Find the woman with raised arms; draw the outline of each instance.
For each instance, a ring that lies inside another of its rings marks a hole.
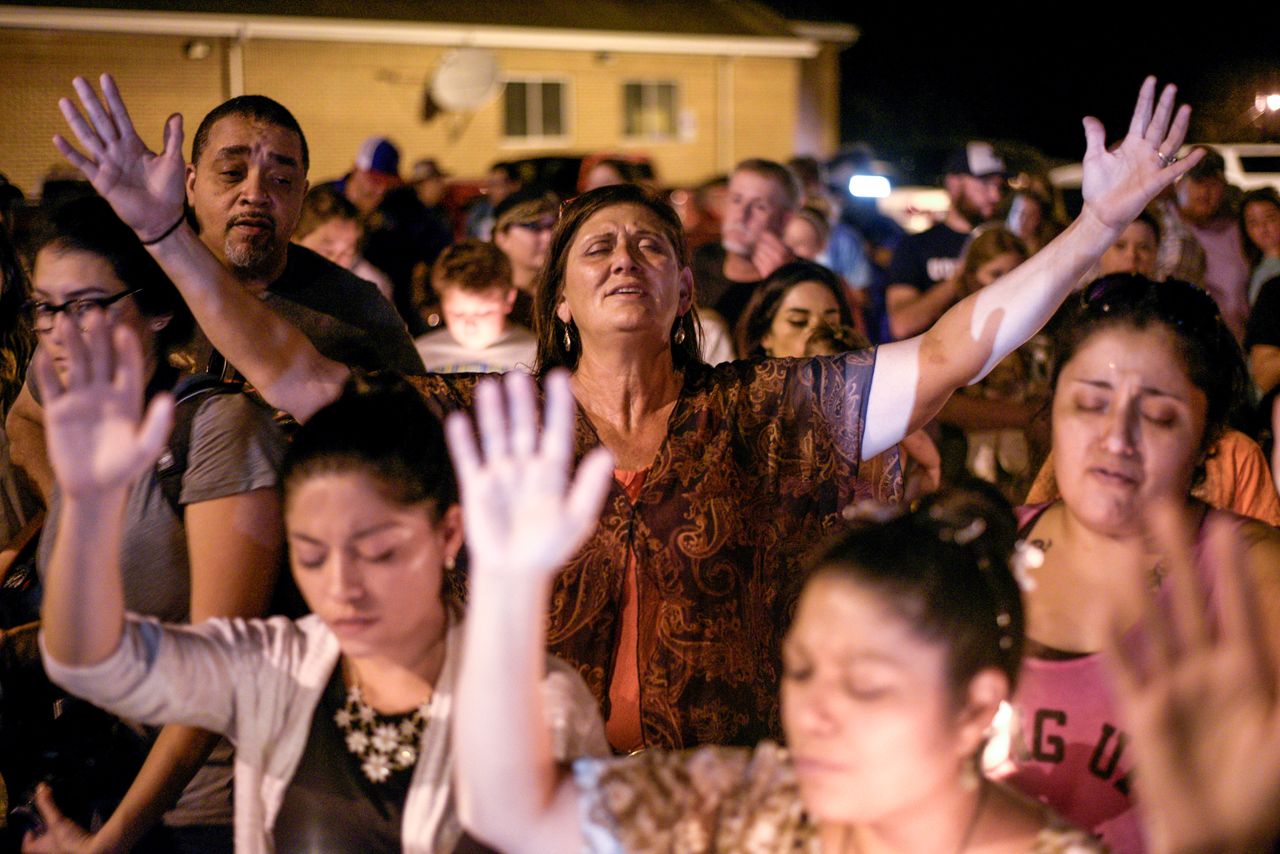
[[[933,417],[954,390],[976,380],[1042,326],[1078,280],[1146,203],[1199,159],[1173,160],[1189,121],[1189,108],[1175,109],[1173,86],[1157,99],[1155,79],[1144,81],[1125,140],[1108,152],[1101,122],[1087,118],[1083,213],[1067,230],[1024,265],[955,307],[924,335],[873,350],[795,361],[757,360],[709,368],[699,361],[694,286],[679,220],[669,206],[630,186],[606,187],[581,196],[564,208],[539,284],[536,311],[540,375],[565,366],[578,404],[575,454],[603,444],[618,466],[596,531],[558,578],[550,617],[549,648],[577,668],[606,710],[610,741],[618,749],[715,743],[749,744],[780,731],[776,691],[780,641],[799,593],[795,578],[803,550],[836,526],[840,510],[867,490],[857,479],[859,463],[888,449]],[[273,404],[304,420],[339,395],[350,371],[318,354],[302,334],[237,285],[182,220],[184,199],[181,118],[170,117],[158,156],[142,145],[112,79],[103,76],[104,103],[83,78],[73,82],[87,116],[65,98],[59,104],[84,152],[58,136],[56,144],[139,235],[182,292],[209,338]],[[440,410],[471,406],[474,375],[414,380],[422,395]],[[236,205],[251,211],[266,173],[247,185]]]
[[[77,695],[122,716],[152,724],[185,724],[225,735],[235,745],[235,851],[451,852],[464,849],[455,808],[450,727],[462,642],[454,561],[462,543],[462,520],[441,427],[414,390],[395,378],[367,383],[358,379],[297,431],[284,460],[284,516],[294,580],[313,613],[300,620],[212,619],[189,628],[125,613],[121,568],[122,514],[130,482],[155,463],[167,435],[173,398],[156,394],[142,418],[143,354],[134,331],[95,312],[84,319],[85,334],[60,314],[53,327],[65,347],[66,368],[56,371],[48,354],[38,356],[34,366],[44,398],[49,454],[63,500],[46,579],[41,643],[49,676]],[[549,728],[543,743],[561,759],[607,752],[595,703],[574,672],[544,658],[538,664]]]

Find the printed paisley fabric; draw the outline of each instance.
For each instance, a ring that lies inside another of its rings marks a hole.
[[[786,750],[767,741],[754,749],[707,747],[680,753],[649,751],[625,758],[576,760],[572,769],[579,792],[580,821],[587,851],[597,854],[658,854],[702,854],[706,852],[734,852],[738,854],[778,854],[785,852],[821,853],[816,828],[805,815],[793,769]],[[1092,854],[1106,850],[1095,840],[1045,810],[1045,824],[1029,850],[1029,854]]]
[[[641,724],[648,747],[679,748],[701,744],[750,745],[780,734],[777,699],[780,645],[803,581],[799,576],[804,555],[837,527],[842,507],[860,500],[901,496],[901,472],[896,460],[878,467],[873,483],[858,477],[863,425],[876,351],[863,351],[804,360],[759,360],[688,368],[662,445],[634,505],[615,480],[595,534],[555,582],[549,614],[549,651],[576,666],[599,703],[605,707],[619,625],[628,547],[634,548],[638,567]],[[476,374],[409,378],[440,411],[470,406]],[[579,410],[576,447],[578,457],[600,442],[589,419]]]

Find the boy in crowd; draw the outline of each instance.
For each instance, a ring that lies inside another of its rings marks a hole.
[[[512,281],[511,265],[504,253],[491,243],[468,238],[446,249],[436,261],[432,274],[432,284],[439,297],[445,327],[416,338],[415,343],[428,371],[437,373],[504,372],[514,369],[532,370],[536,353],[536,341],[530,330],[509,321],[517,293]]]

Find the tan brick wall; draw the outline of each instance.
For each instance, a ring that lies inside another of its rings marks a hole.
[[[569,79],[569,134],[563,145],[550,147],[503,141],[501,98],[467,116],[445,115],[428,122],[422,119],[424,89],[445,49],[422,46],[255,40],[243,46],[244,89],[278,99],[294,112],[307,134],[311,150],[313,182],[338,176],[349,168],[360,141],[377,132],[399,143],[406,166],[418,157],[433,156],[459,176],[481,176],[490,162],[547,153],[607,151],[642,152],[653,158],[661,180],[668,183],[696,182],[747,156],[788,157],[794,144],[799,66],[798,60],[506,50],[497,51],[504,74],[562,76]],[[185,59],[182,48],[187,38],[0,30],[0,79],[7,81],[0,99],[0,121],[7,130],[0,138],[0,170],[30,193],[37,190],[39,177],[60,157],[47,140],[64,127],[56,105],[58,96],[70,93],[70,76],[106,69],[115,73],[146,142],[157,147],[164,118],[173,110],[185,113],[189,138],[201,116],[225,97],[228,55],[225,44],[213,39],[214,53],[200,62]],[[683,136],[671,141],[622,140],[622,83],[635,80],[677,82]],[[733,101],[731,121],[721,121],[724,81],[729,80]],[[724,62],[734,66],[730,79],[720,73]],[[727,128],[733,139],[721,139]]]
[[[790,158],[794,154],[799,74],[799,61],[745,57],[735,60],[732,73],[733,89],[733,130],[732,149],[734,162],[750,157],[762,157],[780,161]]]
[[[96,82],[99,71],[110,70],[118,81],[142,138],[153,147],[161,146],[163,122],[172,111],[182,112],[189,119],[188,136],[194,132],[194,121],[222,100],[223,46],[215,41],[213,54],[202,61],[187,60],[182,52],[186,38],[11,30],[0,30],[0,161],[0,170],[29,195],[37,194],[41,180],[51,165],[66,163],[50,141],[54,133],[70,134],[57,106],[58,97],[75,97],[69,81],[78,74]]]

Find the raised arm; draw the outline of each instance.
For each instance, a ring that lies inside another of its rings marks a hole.
[[[1146,657],[1122,640],[1127,627],[1116,624],[1109,657],[1114,692],[1136,757],[1138,801],[1153,854],[1200,854],[1272,850],[1280,835],[1280,672],[1273,643],[1268,642],[1264,609],[1259,607],[1259,585],[1233,523],[1221,514],[1209,516],[1206,555],[1216,566],[1216,621],[1208,617],[1214,606],[1198,579],[1191,537],[1176,506],[1157,505],[1148,512],[1148,532],[1163,554],[1172,591],[1172,614],[1166,614],[1145,589],[1140,592],[1149,604],[1140,627],[1150,641]]]
[[[59,134],[53,142],[135,232],[180,291],[209,340],[248,378],[268,402],[302,421],[339,395],[348,372],[346,367],[323,357],[300,330],[272,311],[234,279],[186,223],[182,116],[171,115],[164,128],[164,148],[158,155],[147,148],[138,135],[112,77],[104,74],[101,79],[105,105],[85,79],[77,77],[73,82],[85,115],[66,97],[59,101],[60,110],[85,153],[80,152]]]
[[[583,847],[572,782],[554,760],[543,715],[543,700],[539,686],[545,666],[545,614],[554,576],[594,530],[612,474],[612,457],[603,447],[590,452],[571,481],[574,405],[567,374],[555,373],[548,378],[545,429],[539,442],[533,380],[521,371],[506,375],[506,400],[496,379],[477,387],[476,404],[482,451],[477,449],[468,417],[455,413],[447,423],[448,439],[460,484],[470,565],[470,589],[463,662],[453,723],[456,743],[459,815],[469,832],[497,849],[527,852],[576,852]]]
[[[1075,222],[1037,254],[988,287],[954,305],[924,334],[879,348],[872,382],[862,449],[864,459],[877,455],[931,419],[956,389],[977,381],[1043,326],[1101,254],[1156,195],[1194,165],[1202,155],[1198,152],[1179,162],[1172,160],[1186,133],[1191,110],[1185,105],[1175,111],[1175,88],[1167,85],[1157,104],[1154,77],[1143,83],[1126,138],[1113,152],[1106,151],[1104,129],[1097,119],[1085,118],[1086,149],[1083,186],[1084,208]]]
[[[56,661],[69,666],[89,666],[107,659],[119,646],[125,614],[119,564],[122,521],[129,483],[154,463],[165,443],[172,418],[172,399],[167,395],[157,395],[142,418],[143,378],[141,347],[133,333],[122,326],[113,332],[99,312],[89,318],[84,338],[64,314],[55,319],[59,336],[65,341],[68,357],[65,379],[60,379],[46,353],[39,353],[33,365],[44,401],[45,424],[49,458],[63,496],[62,511],[46,576],[42,610],[45,651]]]

